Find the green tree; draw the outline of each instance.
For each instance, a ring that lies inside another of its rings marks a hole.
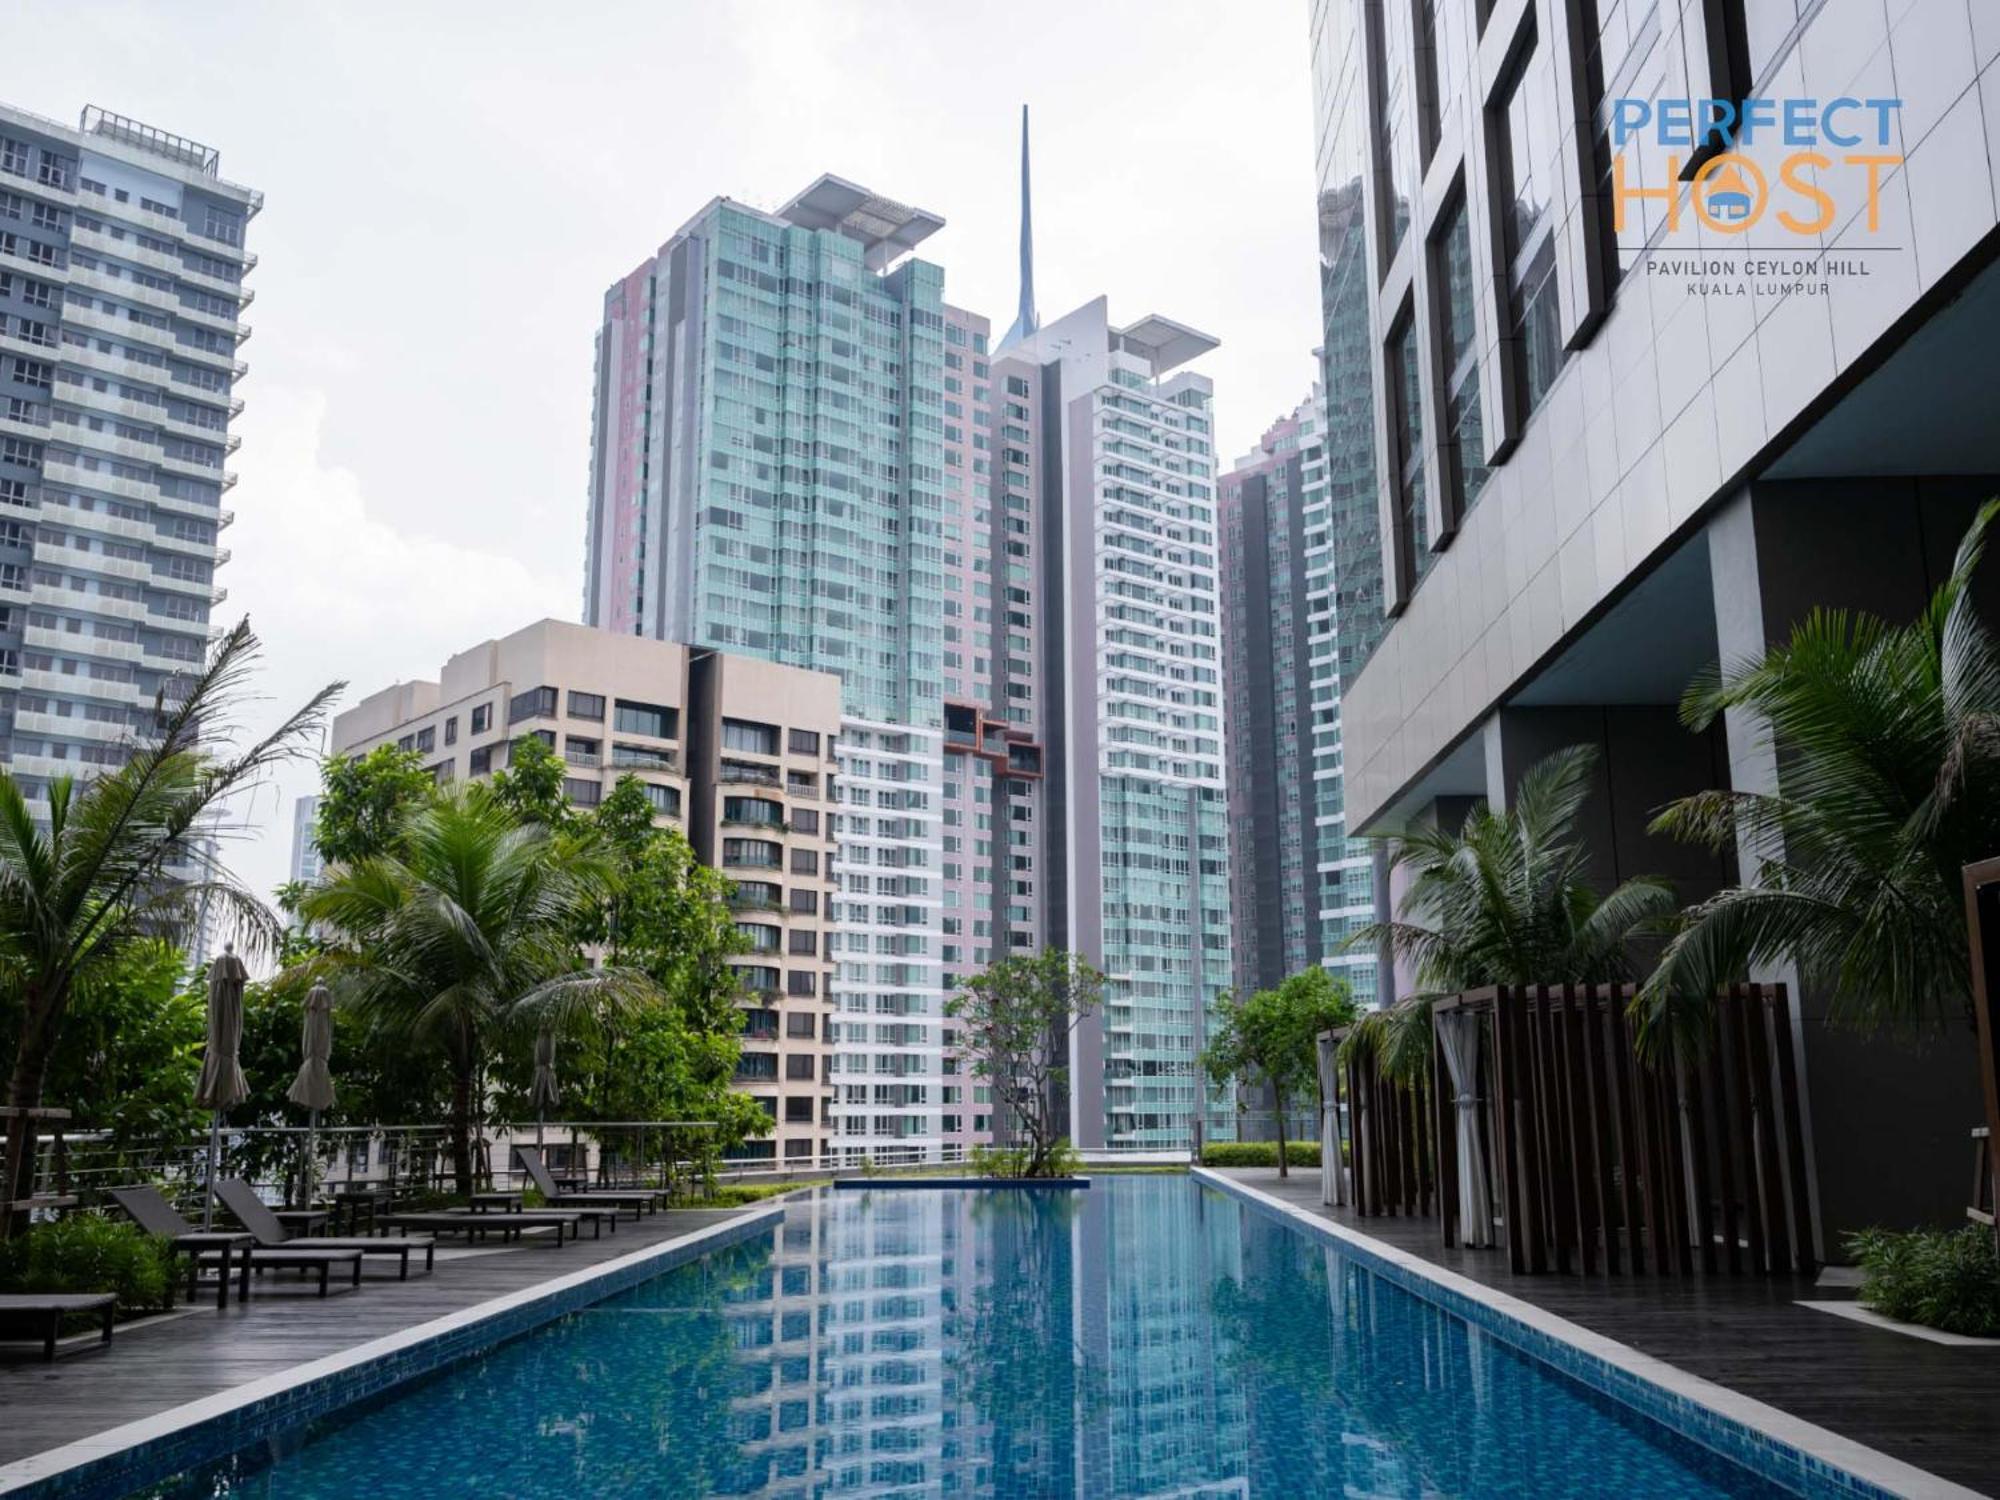
[[[302,902],[301,914],[337,939],[340,987],[365,1018],[414,1044],[437,1049],[450,1071],[454,1175],[460,1192],[471,1191],[473,1173],[471,1139],[478,1078],[501,1030],[510,1025],[569,1024],[578,1018],[635,1004],[652,992],[643,976],[626,969],[590,969],[574,936],[589,908],[604,898],[612,879],[605,861],[535,823],[524,823],[481,784],[439,795],[409,822],[401,851],[335,867]]]
[[[566,764],[550,745],[536,734],[524,734],[510,743],[507,767],[490,777],[493,797],[523,821],[558,830],[567,829],[575,819],[564,790]]]
[[[321,791],[313,839],[326,863],[350,863],[393,851],[409,818],[429,801],[436,787],[432,776],[415,753],[384,744],[359,757],[336,755],[324,761],[321,768]]]
[[[192,1140],[204,1129],[207,1114],[192,1102],[205,1036],[205,995],[201,975],[192,975],[185,954],[167,942],[141,940],[89,974],[77,987],[60,1041],[50,1061],[45,1090],[72,1112],[73,1129],[109,1132],[114,1146],[129,1148]]]
[[[1632,939],[1663,927],[1675,909],[1671,885],[1657,877],[1636,877],[1601,895],[1589,880],[1589,857],[1577,832],[1577,819],[1590,793],[1597,752],[1581,744],[1555,752],[1529,768],[1505,812],[1477,805],[1455,833],[1441,828],[1411,828],[1392,842],[1391,863],[1413,872],[1395,921],[1370,924],[1349,937],[1342,951],[1383,943],[1414,966],[1417,990],[1390,1009],[1362,1019],[1349,1043],[1380,1048],[1388,1071],[1400,1078],[1420,1078],[1430,1063],[1430,1007],[1439,996],[1487,985],[1623,981],[1633,973]]]
[[[1684,722],[1700,731],[1730,710],[1750,710],[1766,724],[1778,760],[1778,793],[1713,790],[1678,801],[1655,820],[1654,828],[1720,851],[1739,846],[1755,876],[1691,909],[1634,1006],[1648,1047],[1690,1037],[1703,1025],[1714,990],[1755,963],[1794,962],[1805,981],[1828,994],[1832,1015],[1851,1026],[1920,1029],[1943,1023],[1970,1025],[1972,988],[1961,868],[2000,850],[2000,649],[1978,615],[1971,588],[2000,500],[1983,506],[1958,547],[1952,572],[1915,621],[1898,627],[1864,614],[1817,610],[1759,660],[1707,673],[1693,682],[1681,706]]]
[[[69,776],[50,780],[44,826],[12,773],[0,769],[0,986],[16,1037],[6,1103],[18,1111],[41,1106],[49,1067],[75,996],[137,944],[184,938],[207,913],[231,921],[250,951],[275,949],[280,928],[277,918],[222,867],[203,831],[226,798],[258,782],[274,765],[309,751],[340,683],[324,688],[267,735],[237,749],[222,738],[255,663],[259,642],[244,620],[219,641],[201,670],[170,682],[156,702],[149,733],[134,746],[127,764],[80,786]],[[0,1197],[25,1198],[34,1172],[28,1120],[11,1118]],[[26,1222],[18,1213],[8,1219],[9,1232]]]
[[[1288,1176],[1286,1120],[1290,1099],[1298,1090],[1318,1087],[1317,1038],[1320,1032],[1346,1025],[1354,1019],[1357,1010],[1348,987],[1316,965],[1284,979],[1276,989],[1256,991],[1244,1001],[1226,995],[1219,1008],[1219,1025],[1214,1039],[1202,1054],[1201,1063],[1216,1084],[1234,1081],[1244,1088],[1260,1082],[1272,1088],[1276,1110],[1279,1176]]]
[[[1100,1005],[1106,977],[1080,956],[1066,950],[1046,948],[1034,956],[1009,956],[962,980],[945,1009],[965,1026],[964,1046],[973,1054],[973,1075],[990,1081],[995,1101],[1007,1108],[1011,1124],[1026,1136],[1025,1176],[1046,1176],[1060,1148],[1058,1098],[1067,1091],[1069,1038],[1076,1025]]]

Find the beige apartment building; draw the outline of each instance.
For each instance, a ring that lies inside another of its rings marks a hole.
[[[355,755],[389,743],[418,753],[441,782],[483,776],[504,768],[512,742],[533,733],[559,752],[570,767],[565,789],[575,806],[592,808],[629,772],[644,784],[661,824],[683,828],[698,858],[734,880],[737,927],[748,947],[734,962],[744,981],[743,1048],[736,1082],[772,1115],[772,1134],[744,1145],[742,1156],[779,1161],[810,1161],[830,1148],[832,1002],[828,988],[834,755],[840,720],[840,679],[824,673],[545,619],[450,657],[435,681],[399,682],[364,699],[333,721],[332,750]]]

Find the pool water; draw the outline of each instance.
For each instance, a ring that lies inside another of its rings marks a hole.
[[[1385,1281],[1285,1223],[1183,1176],[1103,1176],[1087,1192],[826,1190],[761,1233],[532,1333],[366,1412],[248,1452],[151,1493],[303,1500],[416,1497],[975,1496],[1521,1496],[1761,1496],[1782,1493]]]

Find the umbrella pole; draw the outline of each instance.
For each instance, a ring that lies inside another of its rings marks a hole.
[[[302,1193],[301,1208],[310,1209],[313,1205],[315,1194],[316,1156],[316,1135],[319,1110],[315,1109],[309,1112],[309,1125],[306,1140],[306,1156],[302,1172]]]
[[[212,1114],[211,1132],[208,1155],[203,1214],[203,1231],[208,1232],[213,1228],[214,1189],[219,1163],[220,1132],[222,1121],[222,1112],[218,1110]]]

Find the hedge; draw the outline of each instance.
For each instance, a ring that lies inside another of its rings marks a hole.
[[[1203,1148],[1201,1159],[1203,1165],[1219,1167],[1276,1167],[1278,1163],[1276,1142],[1211,1143]],[[1290,1167],[1318,1168],[1320,1152],[1318,1141],[1287,1141],[1286,1160]]]

